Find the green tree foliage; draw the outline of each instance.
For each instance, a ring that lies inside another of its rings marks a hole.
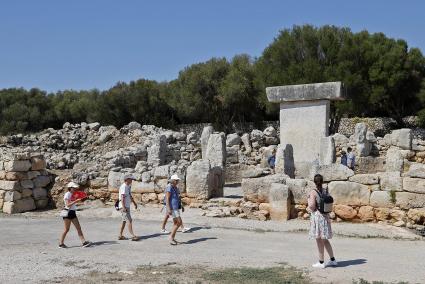
[[[41,90],[7,89],[0,90],[0,134],[37,131],[49,127],[59,128],[66,122],[76,123],[97,121],[104,125],[111,124],[121,127],[131,121],[137,121],[143,124],[153,124],[170,128],[179,123],[212,122],[220,130],[229,131],[233,122],[259,121],[270,119],[278,119],[278,105],[268,103],[264,89],[269,86],[310,83],[332,81],[341,81],[345,84],[350,100],[332,104],[332,118],[335,123],[341,115],[352,116],[388,116],[394,118],[401,124],[404,116],[418,113],[421,123],[425,128],[425,59],[420,50],[415,48],[409,48],[405,41],[388,38],[382,33],[371,34],[366,31],[354,33],[349,29],[332,26],[315,27],[310,25],[305,25],[283,30],[263,52],[259,58],[253,59],[246,55],[238,55],[230,60],[223,58],[213,58],[207,61],[188,66],[180,72],[177,79],[169,82],[158,82],[143,79],[126,83],[120,82],[108,90],[103,91],[95,90],[79,91],[67,90],[49,94]]]

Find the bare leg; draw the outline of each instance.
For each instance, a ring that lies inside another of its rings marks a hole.
[[[330,258],[333,258],[334,256],[333,250],[329,240],[323,240],[324,246]]]
[[[79,222],[78,218],[75,218],[71,220],[77,231],[78,235],[79,236],[82,243],[86,242],[85,241],[85,239],[82,231],[81,226]]]
[[[182,219],[180,217],[181,221],[180,219],[181,225],[179,226],[183,229],[184,229],[184,225]]]
[[[168,220],[169,216],[170,215],[166,214],[162,223],[162,229],[165,230],[166,224]]]
[[[324,261],[324,243],[322,239],[316,239],[317,247],[318,247],[319,257],[319,261]]]
[[[123,232],[125,228],[126,222],[127,221],[123,221],[121,225],[119,237],[122,237],[123,236]]]
[[[179,217],[177,218],[173,218],[174,225],[173,226],[171,233],[170,239],[173,240],[175,239],[175,236],[178,229],[181,225],[181,218]]]
[[[63,245],[64,244],[64,240],[66,236],[69,231],[71,223],[71,220],[69,219],[64,219],[64,231],[61,236],[60,241],[60,245]]]
[[[130,233],[132,236],[132,237],[136,237],[133,231],[132,222],[133,221],[129,221],[128,224],[128,229]]]

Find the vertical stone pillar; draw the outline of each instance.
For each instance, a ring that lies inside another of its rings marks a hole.
[[[323,83],[270,87],[266,89],[268,100],[275,103],[280,103],[280,139],[281,143],[280,147],[285,150],[292,147],[293,155],[293,161],[295,169],[295,176],[300,177],[309,177],[312,165],[331,161],[334,157],[326,157],[333,155],[329,148],[329,145],[320,145],[327,141],[322,139],[329,136],[329,124],[330,100],[343,100],[343,87],[341,82]]]

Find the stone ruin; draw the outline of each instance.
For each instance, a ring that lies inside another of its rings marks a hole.
[[[46,163],[43,156],[39,154],[21,153],[12,153],[9,155],[3,155],[0,161],[0,210],[8,214],[25,212],[37,209],[43,209],[49,206],[48,190],[49,186],[52,182],[52,176],[46,170]]]

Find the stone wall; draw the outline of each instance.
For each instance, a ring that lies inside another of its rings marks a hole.
[[[238,123],[233,123],[230,133],[236,133],[241,134],[253,131],[255,129],[261,129],[266,128],[270,126],[274,127],[275,129],[279,129],[279,121],[264,121],[257,123],[252,122]],[[177,131],[183,132],[187,134],[193,132],[195,132],[200,137],[204,128],[213,124],[210,123],[199,123],[197,124],[181,124],[176,127]]]
[[[47,207],[49,203],[49,195],[48,188],[52,181],[52,177],[46,170],[46,163],[43,156],[39,154],[21,153],[11,153],[8,155],[4,155],[0,163],[0,211],[8,214],[25,212],[37,209],[43,209]]]

